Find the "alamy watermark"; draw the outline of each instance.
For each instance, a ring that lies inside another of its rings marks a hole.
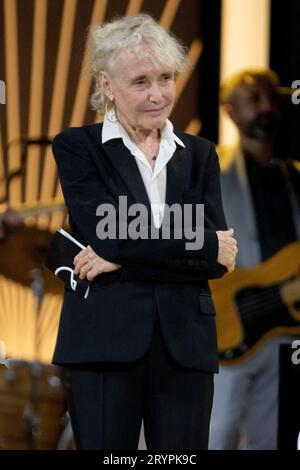
[[[4,81],[2,80],[0,80],[0,104],[6,104],[6,85]]]
[[[97,207],[96,215],[102,217],[96,227],[96,233],[98,238],[102,240],[109,239],[119,239],[123,240],[129,238],[133,240],[142,239],[184,239],[189,241],[185,243],[186,250],[199,250],[203,247],[204,241],[204,204],[183,204],[175,203],[170,206],[167,204],[151,204],[151,210],[158,216],[162,216],[161,225],[149,224],[148,208],[144,204],[138,203],[127,206],[127,196],[119,196],[119,207],[109,203],[101,204]]]
[[[292,353],[291,360],[294,365],[296,365],[300,364],[300,340],[294,340],[291,345],[292,349],[294,349],[296,350]]]
[[[296,90],[292,93],[291,99],[294,105],[298,105],[300,102],[300,80],[294,80],[292,83],[291,88]]]

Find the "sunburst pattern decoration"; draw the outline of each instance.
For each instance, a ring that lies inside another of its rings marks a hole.
[[[37,313],[36,303],[36,299],[31,289],[0,275],[0,335],[3,349],[1,356],[8,358],[12,357],[15,360],[25,360],[29,361],[36,360],[47,363],[51,361],[56,339],[59,317],[62,301],[62,296],[58,294],[45,293],[40,311]]]

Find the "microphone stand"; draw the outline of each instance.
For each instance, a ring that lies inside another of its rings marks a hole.
[[[42,370],[42,366],[38,359],[39,342],[40,340],[39,316],[44,294],[44,283],[41,269],[35,268],[31,270],[32,281],[31,286],[35,300],[36,305],[35,328],[34,361],[31,367],[31,386],[30,401],[24,411],[23,418],[25,422],[28,445],[28,450],[33,450],[37,448],[37,441],[40,428],[40,424],[38,414],[38,390],[39,380]]]

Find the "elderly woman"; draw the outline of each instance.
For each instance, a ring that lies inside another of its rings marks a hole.
[[[182,45],[147,14],[118,19],[93,29],[93,55],[92,70],[96,88],[90,101],[95,109],[104,114],[104,123],[65,130],[54,139],[53,150],[74,236],[88,247],[74,258],[75,274],[92,282],[87,300],[66,287],[54,360],[68,370],[67,386],[69,410],[77,447],[81,449],[137,449],[142,419],[148,450],[169,449],[206,449],[213,393],[213,373],[218,370],[214,310],[207,279],[216,278],[233,269],[237,250],[232,230],[227,230],[220,197],[218,160],[212,143],[202,138],[174,132],[169,117],[175,101],[175,76],[186,67],[186,57]],[[203,233],[203,244],[186,248],[191,237],[175,223],[170,223],[170,236],[162,236],[166,209],[175,203],[181,209],[188,205],[195,216],[197,205],[204,204],[204,227],[196,226],[194,218],[190,225]],[[132,229],[137,207],[145,209],[139,237]],[[116,217],[107,219],[103,216],[115,208]],[[124,211],[124,200],[129,211]]]

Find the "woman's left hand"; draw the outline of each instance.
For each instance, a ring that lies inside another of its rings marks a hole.
[[[88,246],[78,254],[74,259],[74,266],[75,264],[74,272],[77,276],[79,274],[80,279],[87,279],[92,282],[96,276],[102,273],[107,272],[111,272],[120,269],[122,266],[118,264],[107,261],[96,254],[93,249],[89,246]]]

